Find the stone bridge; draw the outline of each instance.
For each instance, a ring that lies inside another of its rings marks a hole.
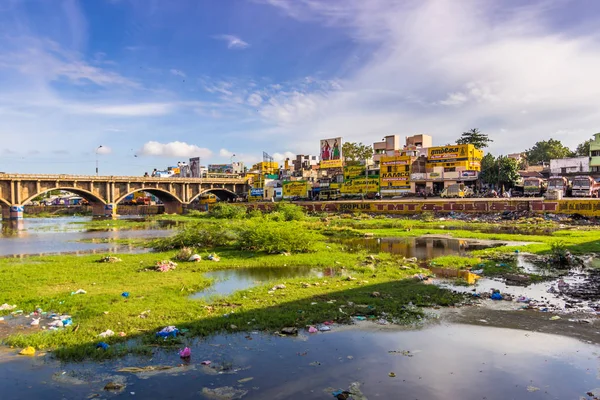
[[[49,191],[62,190],[76,194],[87,200],[92,207],[94,216],[111,216],[117,214],[117,204],[131,194],[141,191],[147,192],[157,197],[164,205],[165,213],[182,213],[184,208],[200,196],[207,193],[213,193],[222,200],[233,199],[247,192],[249,187],[245,178],[166,178],[111,176],[48,175],[22,174],[6,174],[0,173],[0,203],[3,219],[19,219],[23,217],[23,205],[35,198]]]

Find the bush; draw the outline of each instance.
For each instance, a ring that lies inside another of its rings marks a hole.
[[[420,218],[422,221],[429,222],[433,221],[435,217],[435,215],[433,212],[429,211],[424,211],[423,213],[422,211]]]
[[[276,204],[273,211],[279,213],[283,216],[283,220],[288,221],[299,221],[305,219],[305,214],[304,209],[300,206],[292,204],[281,202]]]
[[[204,223],[184,226],[184,229],[172,237],[158,239],[152,242],[152,247],[159,251],[163,251],[175,249],[181,249],[185,247],[198,248],[210,248],[230,245],[236,238],[235,234],[229,225],[221,223]]]
[[[192,249],[188,247],[183,247],[178,253],[175,257],[178,261],[188,261],[190,257],[191,257],[193,253],[193,249]]]
[[[247,212],[245,206],[237,206],[225,203],[217,203],[209,210],[208,215],[210,217],[220,219],[242,219],[246,217]]]
[[[275,253],[290,252],[294,253],[314,251],[314,247],[316,243],[317,235],[309,231],[297,223],[289,222],[281,222],[265,221],[257,222],[251,221],[238,228],[238,247],[243,250],[248,250],[262,252]]]
[[[264,215],[263,214],[260,210],[254,209],[255,210],[250,210],[247,215],[248,218],[251,219],[256,219],[263,218]]]

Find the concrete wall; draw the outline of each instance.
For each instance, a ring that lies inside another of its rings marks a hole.
[[[590,161],[589,157],[577,157],[560,159],[556,159],[550,160],[550,171],[552,175],[559,175],[563,173],[580,173],[585,174],[590,172]]]

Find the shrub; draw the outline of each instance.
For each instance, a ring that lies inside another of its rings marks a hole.
[[[225,203],[217,203],[209,210],[208,215],[210,217],[220,219],[242,219],[246,217],[246,208],[242,206],[237,206]]]
[[[255,210],[250,210],[247,215],[248,218],[251,219],[256,219],[263,218],[264,215],[263,214],[260,210],[254,209]]]
[[[422,211],[420,218],[422,221],[429,222],[433,221],[435,217],[435,215],[433,212],[429,211],[424,211],[423,213]]]
[[[186,225],[182,231],[171,237],[159,239],[152,242],[152,247],[159,251],[163,251],[175,249],[181,249],[185,247],[208,248],[227,246],[231,244],[236,238],[235,234],[232,229],[227,225],[222,223],[200,224]]]
[[[281,202],[276,204],[274,208],[274,212],[280,213],[285,221],[299,221],[305,219],[305,214],[304,209],[300,206],[292,204]]]
[[[188,247],[183,247],[178,253],[175,257],[177,260],[182,261],[188,261],[190,257],[191,257],[193,253],[193,249],[192,249]]]
[[[294,253],[314,251],[317,235],[307,230],[299,224],[291,222],[281,222],[265,221],[257,222],[251,221],[238,228],[238,247],[243,250],[247,250],[272,253],[293,252]]]

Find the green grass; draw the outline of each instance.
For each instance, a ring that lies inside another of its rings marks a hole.
[[[475,267],[482,262],[481,258],[473,257],[449,256],[442,256],[434,259],[430,261],[429,265],[435,267],[441,268],[462,269],[472,268]]]

